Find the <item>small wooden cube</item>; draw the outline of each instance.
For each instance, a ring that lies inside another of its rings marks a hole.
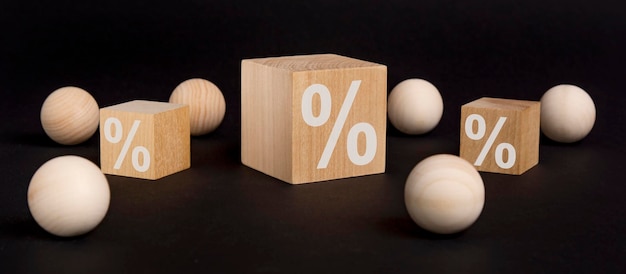
[[[519,175],[538,164],[539,156],[540,120],[540,102],[494,98],[482,98],[466,104],[461,107],[460,146],[460,157],[469,161],[480,171]]]
[[[190,168],[190,136],[189,105],[137,100],[100,109],[100,131],[101,167],[103,173],[117,175],[154,180]]]
[[[252,168],[292,184],[306,183],[380,173],[385,171],[387,84],[387,66],[331,54],[320,54],[243,60],[241,86],[242,136],[241,153],[242,163]]]

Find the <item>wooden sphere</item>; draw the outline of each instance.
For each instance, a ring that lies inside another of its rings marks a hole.
[[[427,81],[420,79],[409,79],[401,82],[393,88],[388,97],[388,116],[390,121],[396,129],[406,134],[410,134],[415,135],[427,133],[436,127],[442,117],[443,111],[443,100],[437,88]]]
[[[45,163],[36,171],[31,180],[28,189],[28,203],[29,209],[36,222],[44,229],[50,233],[58,236],[67,237],[81,235],[92,230],[102,221],[108,210],[110,201],[110,192],[107,180],[100,168],[90,161],[82,157],[69,155],[70,156],[62,156],[52,159]]]
[[[169,99],[169,103],[186,104],[190,106],[190,134],[196,136],[203,135],[214,131],[221,123],[224,117],[226,105],[223,95],[217,86],[206,80],[197,78],[184,81],[175,88]]]
[[[467,228],[476,221],[483,209],[485,196],[483,182],[479,173],[469,162],[455,155],[440,154],[426,158],[416,165],[408,177],[405,186],[405,204],[409,214],[415,223],[429,231],[441,234],[449,234],[459,232]]]
[[[554,87],[545,92],[540,101],[541,105],[540,123],[541,131],[549,138],[555,141],[565,143],[571,143],[581,140],[589,134],[595,123],[596,113],[595,105],[589,94],[579,87],[574,85],[562,84]]]
[[[52,92],[45,100],[42,106],[40,114],[40,118],[43,129],[50,138],[59,144],[68,145],[73,145],[81,143],[87,140],[94,134],[98,127],[99,121],[99,107],[95,99],[86,91],[77,87],[63,87]]]

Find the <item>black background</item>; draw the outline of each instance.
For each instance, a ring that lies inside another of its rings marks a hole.
[[[626,5],[621,1],[341,1],[100,1],[3,1],[0,5],[0,89],[2,93],[0,215],[0,273],[103,273],[142,272],[148,273],[335,272],[491,273],[626,272],[626,236],[624,156],[625,149],[624,80],[626,69]],[[423,78],[437,86],[444,99],[444,115],[436,130],[422,136],[404,136],[389,126],[387,144],[387,170],[386,174],[293,186],[240,165],[240,65],[241,59],[315,53],[334,53],[388,65],[388,89],[407,78]],[[78,146],[58,146],[46,136],[39,123],[39,110],[47,95],[59,87],[74,85],[91,92],[101,107],[137,99],[165,101],[179,82],[198,76],[219,85],[227,101],[227,114],[220,128],[210,135],[192,138],[192,168],[156,181],[110,176],[111,206],[103,222],[91,234],[67,239],[49,235],[34,222],[27,208],[26,194],[30,178],[40,165],[57,155],[76,154],[99,164],[98,135]],[[538,101],[547,88],[563,83],[577,84],[588,92],[597,104],[597,124],[587,138],[575,144],[558,144],[541,137],[540,164],[521,176],[481,173],[486,187],[486,205],[478,221],[465,232],[442,237],[423,231],[411,221],[404,206],[403,191],[405,180],[413,166],[426,157],[438,153],[458,154],[460,105],[484,96]]]

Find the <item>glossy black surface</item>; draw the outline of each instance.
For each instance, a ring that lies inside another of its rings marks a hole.
[[[388,1],[375,4],[362,1],[269,1],[251,2],[215,1],[120,1],[101,3],[86,1],[7,1],[0,3],[0,106],[2,117],[0,140],[0,273],[191,273],[278,272],[282,273],[373,272],[398,273],[622,273],[626,271],[626,177],[623,170],[625,149],[624,78],[626,74],[626,6],[619,1]],[[240,165],[240,65],[241,59],[313,53],[335,53],[388,65],[388,89],[406,78],[429,79],[441,91],[445,106],[443,120],[433,132],[423,136],[405,136],[388,127],[386,174],[293,186]],[[207,78],[221,88],[228,104],[224,123],[213,134],[192,139],[192,168],[156,181],[110,176],[111,204],[107,216],[93,232],[77,238],[61,239],[46,233],[32,219],[25,200],[29,179],[40,165],[57,155],[76,154],[99,163],[99,139],[96,135],[84,144],[68,147],[55,144],[42,132],[38,113],[47,94],[60,87],[74,84],[91,92],[101,107],[137,99],[167,101],[172,90],[182,81],[195,77]],[[413,166],[425,157],[440,153],[458,154],[460,105],[484,96],[538,101],[545,90],[560,83],[576,84],[589,92],[597,105],[597,121],[590,135],[579,143],[563,145],[541,138],[540,164],[521,176],[481,173],[486,189],[486,205],[478,221],[464,233],[446,236],[433,235],[418,228],[407,215],[403,198],[404,182]]]

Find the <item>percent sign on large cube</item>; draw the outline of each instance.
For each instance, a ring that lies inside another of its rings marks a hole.
[[[190,137],[189,106],[185,105],[148,101],[137,100],[100,109],[100,132],[101,168],[104,173],[109,174],[148,179],[158,179],[190,167]]]
[[[539,137],[540,103],[533,101],[516,100],[485,97],[463,105],[461,111],[460,157],[469,161],[480,171],[519,175],[538,164],[539,146]]]
[[[385,172],[386,114],[386,66],[332,54],[310,55],[242,60],[242,163],[269,175],[293,184],[315,182]]]

